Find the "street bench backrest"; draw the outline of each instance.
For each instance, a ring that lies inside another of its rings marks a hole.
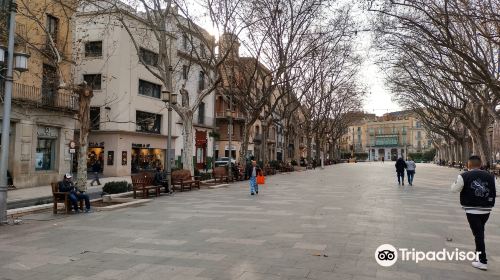
[[[214,172],[215,176],[228,176],[226,167],[221,166],[219,167],[214,168],[213,174]]]
[[[152,184],[154,180],[154,178],[149,175],[144,174],[140,174],[138,175],[133,175],[131,176],[132,182],[133,185],[137,185],[141,184],[148,185]]]
[[[172,172],[172,180],[176,181],[179,180],[191,180],[191,172],[188,170],[180,169],[182,170],[177,170]]]

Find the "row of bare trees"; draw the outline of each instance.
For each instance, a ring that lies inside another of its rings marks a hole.
[[[321,152],[326,152],[327,143],[334,143],[344,132],[349,123],[348,112],[360,109],[363,90],[357,85],[357,75],[361,61],[354,47],[356,25],[351,12],[352,7],[348,5],[332,8],[332,1],[312,0],[289,1],[259,0],[243,4],[237,11],[236,21],[247,28],[239,36],[244,53],[253,59],[241,59],[238,64],[231,61],[224,63],[223,72],[237,78],[229,85],[234,88],[237,106],[243,110],[246,116],[243,134],[243,143],[240,153],[240,160],[244,160],[253,126],[259,119],[263,125],[262,136],[265,138],[269,129],[277,120],[284,128],[284,144],[285,150],[295,138],[305,136],[307,140],[307,158],[312,159],[312,141],[316,142],[318,159]],[[267,162],[267,140],[263,139],[261,148],[263,161]],[[288,153],[284,152],[284,161],[290,160]]]
[[[123,11],[120,6],[124,3],[140,11],[142,26],[151,31],[158,45],[155,49],[159,51],[159,67],[145,67],[162,82],[165,88],[176,91],[172,84],[172,71],[183,71],[175,66],[175,51],[169,42],[173,36],[188,38],[190,54],[207,75],[207,87],[200,93],[191,94],[184,83],[178,89],[183,101],[173,107],[181,118],[183,127],[183,151],[182,160],[184,168],[192,170],[193,117],[203,99],[222,87],[229,86],[232,90],[219,92],[233,95],[235,105],[242,109],[245,117],[240,159],[244,160],[249,143],[252,129],[258,120],[262,121],[265,135],[276,120],[273,116],[285,121],[285,148],[290,138],[287,122],[300,120],[300,126],[307,136],[308,158],[311,158],[311,142],[314,138],[318,148],[339,139],[349,122],[348,113],[360,108],[362,91],[356,81],[360,60],[355,54],[354,43],[356,26],[349,5],[342,6],[336,1],[314,0],[287,1],[277,0],[259,0],[253,1],[229,0],[201,1],[194,10],[192,1],[174,0],[130,0],[126,1],[104,0],[97,1],[85,0],[101,7],[100,11]],[[230,39],[224,46],[206,34],[198,19],[199,15],[204,15],[216,32]],[[119,13],[118,19],[129,35],[139,55],[142,34],[135,31],[124,15]],[[245,57],[240,60],[234,55],[234,48],[240,48]],[[182,34],[172,33],[169,25],[181,26]],[[267,160],[267,142],[263,139],[263,161]],[[202,52],[198,46],[200,42],[207,47]],[[303,118],[296,118],[298,112]]]
[[[61,69],[63,64],[78,64],[80,50],[68,50],[67,39],[57,38],[63,36],[70,38],[76,30],[70,26],[78,9],[84,6],[94,11],[93,23],[98,21],[107,22],[113,28],[120,28],[126,31],[137,52],[140,62],[160,81],[165,89],[178,91],[182,100],[172,107],[180,117],[183,128],[183,150],[182,161],[185,168],[193,171],[193,118],[203,100],[220,88],[228,73],[243,72],[235,86],[235,101],[243,110],[246,117],[241,152],[245,153],[250,142],[251,129],[257,120],[267,122],[267,129],[276,122],[276,115],[284,126],[285,148],[294,137],[305,131],[308,142],[308,157],[311,157],[311,143],[314,139],[317,147],[323,147],[339,138],[349,123],[348,113],[359,109],[362,92],[356,81],[360,60],[355,54],[354,44],[356,26],[351,12],[351,6],[341,6],[338,1],[314,0],[285,1],[279,0],[259,0],[253,1],[231,0],[199,1],[177,0],[98,0],[46,1],[44,6],[33,0],[19,0],[24,16],[32,19],[47,38],[43,51],[61,76],[59,89],[80,92],[75,77],[65,77]],[[179,61],[174,39],[180,40],[187,37],[189,69],[196,66],[205,74],[206,85],[201,92],[191,92],[184,81],[173,81],[174,73],[184,71],[183,66]],[[218,34],[232,34],[236,36],[242,52],[249,59],[245,64],[230,63],[234,41],[229,48],[222,48],[216,38],[206,33],[205,26],[209,26]],[[68,25],[63,34],[55,32],[40,14],[52,14],[55,6],[67,15],[59,22]],[[142,60],[141,47],[143,43],[154,44],[153,49],[158,51],[158,61],[154,67]],[[78,176],[83,183],[86,178],[86,164],[81,160]],[[86,154],[86,139],[80,139],[80,154]],[[76,115],[81,121],[89,120],[87,108],[83,108],[84,115]],[[131,15],[140,22],[130,20]],[[86,131],[80,131],[81,135],[86,136]]]
[[[431,134],[448,143],[453,143],[460,147],[457,160],[462,160],[472,152],[479,155],[486,162],[491,162],[492,156],[488,139],[488,129],[493,121],[499,119],[498,103],[500,99],[499,60],[500,41],[497,34],[500,29],[500,18],[498,12],[500,1],[496,0],[484,1],[442,0],[384,1],[368,1],[369,10],[374,12],[375,44],[382,54],[380,60],[387,72],[387,81],[396,100],[404,107],[415,111]],[[467,151],[467,140],[470,136],[473,144],[473,151]]]

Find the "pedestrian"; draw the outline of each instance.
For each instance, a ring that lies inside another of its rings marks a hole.
[[[60,181],[58,185],[59,191],[60,192],[68,192],[69,194],[68,196],[74,209],[75,213],[75,214],[79,213],[78,205],[78,201],[82,199],[85,201],[85,205],[86,207],[85,211],[86,213],[90,212],[90,203],[89,196],[84,192],[77,189],[72,180],[72,178],[71,174],[65,174],[62,181]]]
[[[383,155],[382,157],[382,163],[386,162],[385,161],[385,159]]]
[[[451,189],[454,192],[460,192],[460,203],[465,211],[468,222],[475,239],[476,252],[479,253],[479,257],[476,261],[472,262],[472,267],[483,270],[487,270],[487,261],[484,237],[485,225],[495,204],[496,191],[495,180],[494,176],[488,172],[481,169],[481,157],[474,155],[469,158],[467,171],[459,175],[456,181],[452,184]]]
[[[406,162],[406,166],[408,181],[409,185],[412,186],[415,173],[416,169],[416,163],[411,159],[413,158],[409,157],[408,158]]]
[[[317,162],[315,157],[312,161],[312,166],[314,170],[315,170],[315,169],[317,165]]]
[[[395,165],[397,174],[398,184],[399,185],[401,185],[401,183],[404,187],[404,172],[407,166],[406,165],[405,161],[401,157],[396,161]]]
[[[99,180],[99,174],[101,170],[101,165],[99,160],[95,160],[95,161],[92,166],[92,170],[94,177],[93,179],[90,183],[91,186],[93,186],[94,182],[97,182],[97,185],[101,185],[100,181]]]
[[[172,190],[170,188],[168,184],[166,173],[162,168],[161,166],[157,166],[154,175],[153,180],[153,184],[156,186],[160,186],[164,188],[165,188],[165,193],[168,194],[172,194]]]
[[[256,161],[252,160],[250,165],[247,165],[246,171],[246,175],[250,180],[250,191],[251,195],[258,194],[259,189],[258,188],[257,179],[256,181],[257,176],[262,174],[261,168],[258,166]]]

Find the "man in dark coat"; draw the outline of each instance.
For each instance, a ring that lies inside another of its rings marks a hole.
[[[90,203],[89,196],[83,192],[79,191],[73,183],[71,174],[65,174],[62,181],[59,182],[59,192],[69,192],[69,198],[73,207],[75,211],[75,213],[79,213],[78,205],[78,201],[82,198],[85,202],[86,209],[85,210],[86,213],[90,212]]]
[[[407,166],[405,161],[400,157],[396,162],[395,166],[396,168],[398,183],[398,185],[404,185],[404,173],[405,169]]]

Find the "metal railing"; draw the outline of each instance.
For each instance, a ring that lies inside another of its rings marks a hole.
[[[61,109],[73,111],[77,111],[79,108],[79,96],[75,93],[71,93],[59,92],[53,89],[48,90],[46,89],[43,90],[37,87],[14,83],[13,88],[12,97],[13,101],[21,101],[24,103],[30,103],[38,107],[41,107],[57,109]],[[0,94],[3,103],[3,99],[5,92],[4,83],[0,81]]]
[[[245,119],[245,115],[244,114],[240,112],[237,112],[233,114],[233,119]],[[219,111],[215,113],[217,119],[218,118],[227,118],[226,115],[227,114],[223,111]]]

